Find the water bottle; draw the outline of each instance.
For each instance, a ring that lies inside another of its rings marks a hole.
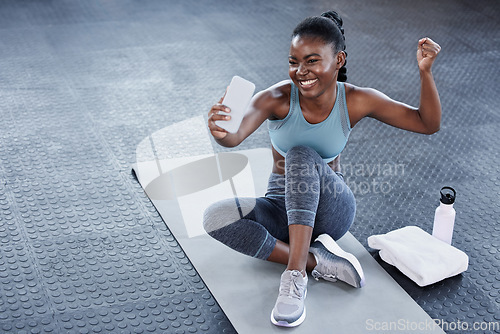
[[[440,192],[440,205],[436,208],[435,213],[432,235],[438,239],[450,244],[452,240],[454,225],[456,212],[453,206],[456,196],[456,192],[453,188],[449,187],[443,187]]]

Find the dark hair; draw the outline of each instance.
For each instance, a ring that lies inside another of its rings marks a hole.
[[[334,47],[334,52],[344,51],[347,57],[345,42],[345,39],[343,25],[343,21],[339,14],[334,11],[329,11],[317,16],[309,17],[300,22],[294,30],[292,34],[292,38],[299,36],[317,37],[328,43],[332,44]],[[347,78],[346,60],[343,67],[339,70],[338,77],[338,81],[345,82]]]

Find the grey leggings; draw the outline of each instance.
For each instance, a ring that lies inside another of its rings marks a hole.
[[[285,175],[272,173],[269,179],[267,192],[264,197],[254,198],[234,198],[223,200],[212,205],[205,211],[203,225],[209,235],[231,248],[244,254],[264,260],[268,258],[275,246],[277,239],[287,243],[289,239],[288,225],[299,224],[313,227],[312,241],[321,234],[327,233],[336,240],[343,236],[348,230],[354,219],[356,205],[354,195],[344,182],[342,175],[334,172],[313,149],[305,146],[297,146],[288,151],[285,158]]]

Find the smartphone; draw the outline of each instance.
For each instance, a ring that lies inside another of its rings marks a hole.
[[[216,121],[215,124],[220,127],[231,133],[237,133],[245,113],[255,90],[255,84],[238,76],[234,76],[231,81],[224,98],[222,104],[230,108],[232,112],[226,113],[221,111],[219,114],[231,116],[231,119],[227,121]]]

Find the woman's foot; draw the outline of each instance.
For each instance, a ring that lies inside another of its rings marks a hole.
[[[347,283],[357,288],[364,286],[365,282],[364,274],[361,265],[354,255],[344,251],[340,247],[328,234],[321,234],[310,247],[310,251],[315,257],[317,264],[310,274],[317,280],[320,278],[333,282],[339,280]]]
[[[271,314],[271,322],[277,326],[292,327],[298,326],[304,321],[306,314],[304,303],[307,291],[307,283],[308,279],[307,275],[303,276],[301,272],[297,270],[287,270],[281,275],[281,279],[279,293],[276,303]]]

